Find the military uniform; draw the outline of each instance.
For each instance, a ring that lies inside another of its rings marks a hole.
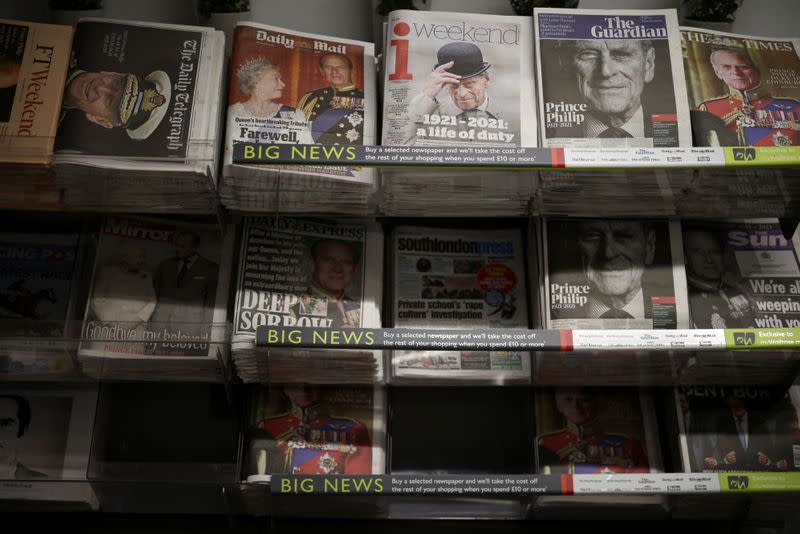
[[[368,431],[364,424],[352,418],[331,416],[321,412],[318,405],[313,405],[304,409],[294,405],[287,413],[263,419],[258,426],[277,442],[277,451],[283,458],[282,472],[289,474],[372,474],[372,452]]]
[[[729,132],[737,137],[739,146],[800,146],[800,101],[788,98],[771,97],[757,87],[751,90],[743,91],[731,89],[728,95],[710,99],[700,104],[696,110],[709,112],[722,120]]]
[[[723,284],[713,287],[696,279],[690,275],[688,280],[689,284],[689,301],[694,328],[750,328],[755,326],[753,308],[749,297],[742,291],[734,287]]]
[[[647,458],[638,440],[618,434],[593,431],[590,425],[577,425],[569,422],[567,428],[542,435],[538,438],[539,460],[540,470],[547,466],[551,471],[575,474],[606,473],[645,473],[650,472]]]
[[[364,92],[353,85],[340,89],[330,87],[322,88],[306,93],[299,101],[298,108],[304,112],[307,118],[312,124],[312,136],[316,144],[349,144],[358,145],[363,144],[364,98]]]
[[[326,317],[332,321],[329,327],[333,328],[344,327],[359,327],[361,324],[361,315],[360,300],[355,300],[343,293],[338,299],[334,299],[318,288],[311,286],[306,289],[306,294],[317,299],[325,299],[327,306]],[[293,315],[296,319],[300,317],[300,304],[296,303],[291,310]]]

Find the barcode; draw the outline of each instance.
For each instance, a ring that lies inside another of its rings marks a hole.
[[[795,469],[800,467],[800,445],[794,445],[792,446],[793,452],[793,459]]]

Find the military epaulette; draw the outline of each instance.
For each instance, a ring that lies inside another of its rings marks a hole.
[[[301,110],[308,118],[313,111],[313,110],[318,98],[313,92],[305,94],[298,103],[297,108]]]

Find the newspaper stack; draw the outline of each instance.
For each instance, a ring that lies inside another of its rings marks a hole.
[[[250,397],[249,408],[248,442],[246,455],[245,476],[249,483],[270,483],[272,474],[331,475],[360,475],[381,474],[385,472],[386,422],[386,403],[383,391],[376,387],[341,387],[302,385],[285,385],[270,388],[263,386],[254,389]]]
[[[195,224],[166,219],[119,216],[108,216],[103,222],[84,321],[79,357],[83,372],[92,377],[122,379],[152,379],[155,372],[158,379],[173,378],[205,380],[221,379],[220,358],[225,355],[226,313],[234,237],[232,225],[222,236],[219,227],[209,224]]]
[[[723,222],[701,221],[682,221],[682,227],[688,299],[692,327],[707,329],[769,328],[797,328],[800,309],[796,298],[800,292],[800,266],[793,241],[785,237],[776,219],[752,219]],[[729,381],[736,383],[745,375],[749,381],[759,383],[783,382],[787,372],[794,372],[796,364],[791,351],[725,351],[721,352],[701,352],[695,355],[692,368],[688,369],[692,377],[701,383]]]
[[[0,207],[7,209],[57,209],[60,204],[60,194],[52,179],[51,164],[54,140],[60,112],[63,86],[67,72],[72,35],[71,27],[7,20],[0,20],[0,148],[0,185],[3,191]]]
[[[681,27],[681,40],[695,146],[800,146],[800,40],[748,36],[697,28]]]
[[[705,218],[735,218],[786,217],[792,213],[791,201],[798,196],[796,171],[792,169],[766,169],[729,168],[727,169],[697,169],[676,203],[677,213],[686,218],[696,218],[700,214]]]
[[[224,54],[224,34],[209,28],[91,19],[78,22],[73,45],[73,60],[64,91],[62,119],[56,140],[56,182],[65,189],[64,203],[72,208],[112,211],[135,211],[209,213],[214,211],[221,121],[220,117]]]
[[[431,227],[400,226],[394,229],[392,239],[392,295],[394,327],[461,328],[529,328],[523,237],[519,228],[469,231]],[[439,381],[459,381],[493,383],[526,382],[530,381],[530,356],[529,352],[485,351],[464,352],[452,351],[394,351],[392,358],[393,382],[416,381],[428,383]]]
[[[20,387],[4,384],[0,389],[0,419],[3,423],[2,445],[3,473],[0,477],[0,499],[4,509],[23,510],[32,505],[32,501],[46,501],[49,506],[57,506],[61,509],[96,510],[100,507],[96,496],[87,478],[87,470],[92,442],[98,395],[98,385],[69,386],[65,385],[31,386]]]
[[[636,217],[671,216],[675,214],[676,205],[683,196],[694,175],[694,171],[690,169],[639,169],[621,170],[605,171],[540,171],[534,212],[542,215],[626,217]]]
[[[542,220],[540,281],[543,295],[541,313],[543,327],[549,329],[667,329],[686,328],[690,325],[679,223],[663,219],[567,219],[547,218]],[[590,354],[582,370],[586,375],[613,376],[612,383],[621,384],[656,382],[674,373],[675,363],[669,354],[660,351],[652,355],[634,353],[623,355]],[[563,383],[562,378],[569,379],[572,370],[565,359],[549,358],[545,355],[537,355],[536,375],[545,383]]]
[[[686,103],[686,87],[681,58],[680,38],[676,10],[592,10],[536,8],[534,12],[534,22],[541,137],[543,146],[594,147],[665,147],[692,146],[690,118]]]
[[[373,212],[372,197],[376,188],[375,171],[371,169],[325,166],[233,165],[232,146],[238,142],[263,144],[330,145],[331,154],[344,154],[349,145],[375,145],[376,104],[374,44],[292,31],[262,24],[238,23],[235,33],[231,60],[223,180],[220,192],[223,203],[231,210],[255,211],[369,214]],[[312,148],[306,146],[297,148],[302,153]]]
[[[536,147],[537,139],[533,76],[532,27],[530,18],[398,10],[389,14],[385,47],[382,145],[390,146],[401,145],[463,147]],[[383,173],[381,211],[390,215],[421,214],[462,215],[465,210],[478,214],[525,214],[533,191],[533,172],[507,170],[455,172],[451,169],[385,169]]]
[[[278,217],[251,217],[245,219],[239,262],[232,349],[233,358],[240,377],[246,382],[345,384],[372,383],[383,379],[383,351],[334,350],[330,349],[256,348],[254,341],[258,326],[293,326],[326,328],[381,327],[381,303],[383,260],[383,233],[377,225],[324,220]]]
[[[680,387],[674,390],[674,403],[678,424],[681,470],[685,472],[750,472],[754,471],[785,472],[800,471],[800,435],[797,430],[800,419],[800,386],[782,387],[708,385]]]
[[[380,200],[380,211],[388,215],[399,216],[462,216],[466,213],[482,216],[494,215],[511,216],[528,214],[530,202],[535,189],[536,175],[533,171],[489,170],[455,171],[451,169],[413,171],[382,169],[382,194]]]
[[[31,380],[37,378],[57,378],[73,371],[74,339],[77,334],[73,329],[80,278],[81,239],[79,233],[42,234],[38,233],[2,233],[0,238],[0,329],[2,340],[0,347],[0,375],[6,379]]]
[[[535,395],[536,425],[536,456],[537,472],[541,474],[638,474],[663,472],[657,418],[650,391],[633,388],[606,388],[561,387],[539,389]],[[610,496],[571,496],[543,496],[536,499],[533,505],[533,515],[538,518],[546,518],[549,514],[567,511],[573,514],[582,509],[588,510],[611,507],[619,511],[619,498]],[[625,498],[625,504],[642,513],[664,514],[668,508],[664,495],[632,495]]]

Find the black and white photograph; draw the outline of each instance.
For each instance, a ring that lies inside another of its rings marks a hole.
[[[545,146],[638,146],[661,147],[691,146],[691,129],[685,103],[685,80],[680,64],[680,36],[674,11],[616,11],[612,14],[596,10],[559,10],[540,9],[536,15],[537,61],[540,103],[541,130]]]
[[[550,328],[576,327],[589,328],[611,323],[625,328],[680,328],[684,314],[685,302],[682,293],[682,273],[673,266],[680,265],[680,250],[674,249],[675,232],[668,220],[584,219],[551,219],[545,221],[546,241],[546,260],[547,320]]]
[[[0,389],[0,481],[16,480],[33,483],[51,480],[85,480],[97,394],[97,386],[81,387],[27,388],[6,386]],[[9,486],[0,490],[0,497],[12,495],[15,489]],[[35,484],[30,488],[35,490]]]

